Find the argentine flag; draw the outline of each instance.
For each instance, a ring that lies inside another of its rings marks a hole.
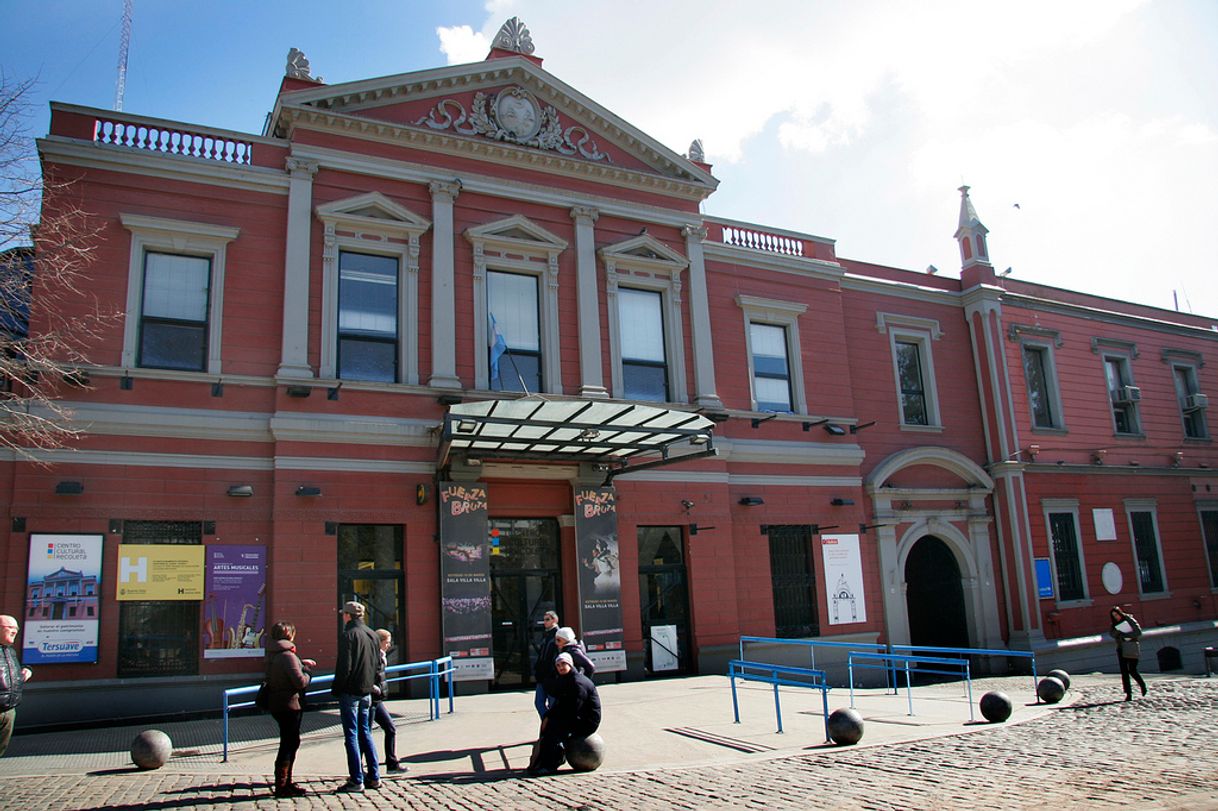
[[[488,345],[490,349],[490,380],[499,380],[499,361],[501,357],[507,350],[506,341],[498,329],[496,320],[493,314],[488,312]]]

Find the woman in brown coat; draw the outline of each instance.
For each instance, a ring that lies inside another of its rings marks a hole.
[[[292,781],[293,764],[300,744],[300,732],[303,713],[302,696],[310,680],[309,669],[317,665],[313,659],[300,659],[297,655],[294,640],[296,632],[293,624],[280,621],[271,628],[271,640],[267,646],[266,675],[268,709],[279,725],[280,745],[275,763],[274,794],[278,797],[291,797],[305,795],[307,790]]]

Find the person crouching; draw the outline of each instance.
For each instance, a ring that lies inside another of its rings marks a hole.
[[[561,652],[555,659],[556,677],[550,682],[556,703],[547,710],[541,722],[539,740],[533,757],[526,771],[529,776],[540,776],[554,773],[564,762],[566,746],[571,739],[583,738],[596,732],[601,721],[601,705],[596,687],[586,676],[575,671],[571,655]]]

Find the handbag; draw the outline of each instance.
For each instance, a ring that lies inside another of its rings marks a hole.
[[[260,686],[254,700],[255,707],[263,711],[269,711],[269,692],[268,683],[264,680]]]

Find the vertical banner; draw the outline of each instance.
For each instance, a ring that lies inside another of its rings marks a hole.
[[[264,642],[265,636],[266,547],[259,545],[210,545],[206,547],[205,596],[203,606],[204,659],[259,657],[265,656]]]
[[[575,527],[579,577],[580,612],[583,641],[590,659],[595,663],[598,673],[626,670],[620,598],[620,574],[615,493],[613,488],[575,488]]]
[[[96,663],[98,658],[98,619],[103,540],[103,535],[30,534],[22,662],[29,665],[52,663]]]
[[[822,551],[830,625],[861,623],[866,621],[865,596],[858,534],[822,535]]]
[[[490,567],[487,551],[488,516],[486,487],[478,484],[441,482],[438,488],[440,516],[439,520],[441,556],[442,629],[444,650],[453,657],[454,680],[490,680],[494,678],[494,662],[491,652],[492,633]]]

